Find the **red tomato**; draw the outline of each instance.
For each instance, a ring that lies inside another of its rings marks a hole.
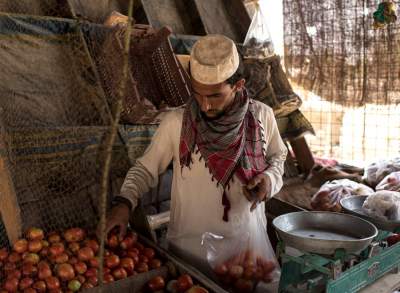
[[[134,268],[134,262],[132,258],[126,257],[121,259],[120,266],[126,270],[128,274],[131,274],[133,272]]]
[[[152,292],[155,292],[161,290],[165,287],[165,282],[162,276],[157,276],[153,278],[147,284],[149,288]]]
[[[49,247],[49,251],[51,255],[57,257],[55,256],[62,254],[60,253],[64,253],[65,249],[65,248],[63,243],[56,242],[58,243],[54,243]]]
[[[84,247],[79,250],[77,256],[78,254],[78,259],[82,261],[88,261],[94,257],[94,253],[93,250],[89,247]]]
[[[157,269],[161,267],[161,261],[158,259],[152,259],[149,264],[150,268],[153,269]]]
[[[61,241],[61,237],[58,233],[54,232],[50,233],[49,232],[48,240],[51,244],[52,242],[52,244],[57,243]]]
[[[85,232],[83,229],[79,228],[73,228],[66,230],[64,233],[64,239],[68,242],[78,242],[83,240],[85,236]]]
[[[141,263],[138,263],[135,267],[135,271],[137,271],[139,273],[143,273],[148,271],[149,269],[147,263],[139,262]]]
[[[19,283],[19,280],[16,278],[9,278],[11,279],[7,279],[4,284],[4,289],[8,291],[9,292],[17,292]]]
[[[127,277],[127,273],[125,269],[121,268],[117,268],[112,271],[112,273],[113,277],[117,280],[123,279]]]
[[[87,270],[87,265],[83,262],[79,262],[75,264],[74,263],[74,268],[77,274],[84,274]]]
[[[74,253],[78,252],[80,248],[80,246],[78,242],[72,242],[68,244],[68,247],[71,252]]]
[[[65,263],[63,264],[57,265],[56,270],[57,270],[57,274],[60,279],[66,281],[72,280],[75,276],[74,270],[72,266],[73,265],[67,264],[69,263]]]
[[[37,253],[43,248],[42,240],[34,240],[30,241],[28,245],[28,249],[30,252]]]
[[[57,277],[51,276],[47,278],[46,277],[45,281],[48,289],[51,290],[55,290],[60,288],[60,282]]]
[[[36,281],[32,286],[32,288],[36,289],[39,292],[46,292],[46,283],[43,281]]]
[[[20,254],[24,253],[28,248],[28,241],[25,239],[20,239],[16,241],[13,246],[14,251]]]
[[[180,292],[184,292],[189,289],[193,286],[193,281],[190,275],[186,274],[182,275],[177,279],[177,290]]]
[[[106,258],[105,263],[108,268],[112,268],[116,267],[120,264],[120,260],[118,256],[116,255],[111,255]]]
[[[42,229],[31,227],[33,228],[28,229],[27,234],[27,238],[30,240],[43,240],[44,238],[44,233]]]
[[[85,244],[86,246],[91,248],[95,254],[97,253],[99,249],[99,245],[97,241],[93,239],[88,239],[90,240],[85,241]]]

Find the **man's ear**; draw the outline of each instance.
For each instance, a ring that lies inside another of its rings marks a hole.
[[[242,90],[244,87],[245,83],[245,79],[239,79],[241,80],[237,81],[235,85],[237,91],[238,90]]]

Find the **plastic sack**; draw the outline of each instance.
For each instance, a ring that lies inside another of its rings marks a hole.
[[[311,202],[311,206],[313,210],[339,212],[341,212],[342,208],[340,204],[341,199],[349,196],[362,195],[369,195],[374,193],[374,190],[367,186],[347,179],[340,179],[326,182],[320,189],[312,198]]]
[[[381,190],[368,197],[365,201],[362,208],[365,213],[373,217],[383,220],[397,221],[400,220],[400,192]]]
[[[400,192],[400,171],[396,172],[394,172],[386,176],[376,187],[376,189],[377,191],[382,190],[395,191]]]
[[[232,236],[226,237],[207,232],[202,235],[202,244],[205,248],[207,253],[207,260],[213,271],[218,279],[231,290],[235,292],[253,292],[257,286],[261,287],[271,283],[278,283],[280,276],[280,269],[268,237],[266,226],[266,220],[260,208],[258,209],[249,217],[249,221],[244,222],[235,232]]]
[[[399,171],[400,171],[400,158],[393,158],[395,159],[387,160],[382,160],[375,162],[371,164],[365,168],[364,173],[363,180],[368,184],[373,187],[377,186],[377,184],[383,180],[386,176],[394,172]]]
[[[256,4],[256,11],[254,15],[248,31],[245,38],[243,45],[244,53],[244,58],[254,58],[261,59],[269,57],[274,54],[274,49],[270,33],[267,24],[265,15],[262,11],[260,5]]]

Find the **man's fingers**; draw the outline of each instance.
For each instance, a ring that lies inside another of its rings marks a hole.
[[[257,200],[255,201],[254,201],[250,209],[251,212],[256,208],[258,204],[258,200]]]
[[[252,189],[258,185],[261,181],[262,180],[260,176],[255,176],[257,177],[252,178],[249,182],[247,186],[248,189]]]
[[[254,200],[252,196],[248,190],[246,186],[243,186],[243,192],[245,196],[248,200],[248,201],[252,202]]]

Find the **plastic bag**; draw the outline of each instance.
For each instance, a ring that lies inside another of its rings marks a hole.
[[[328,182],[321,186],[320,190],[313,196],[311,202],[311,206],[313,210],[340,212],[342,209],[340,202],[341,199],[349,196],[362,195],[369,195],[374,193],[374,190],[367,186],[347,179],[342,179],[338,180],[335,180]]]
[[[382,190],[395,191],[400,192],[400,171],[396,172],[394,172],[386,176],[376,187],[376,189],[377,191]]]
[[[365,201],[362,208],[364,212],[372,217],[378,218],[383,220],[387,220],[396,221],[400,220],[400,192],[381,190],[368,197]]]
[[[216,276],[221,282],[235,292],[253,292],[257,286],[265,286],[265,283],[278,283],[280,276],[280,269],[269,240],[266,228],[266,220],[262,210],[257,208],[249,218],[249,221],[245,221],[235,233],[229,237],[225,237],[208,232],[203,234],[202,239],[202,245],[205,246],[207,254],[207,260]]]
[[[245,38],[243,45],[244,53],[244,58],[254,58],[261,59],[269,57],[274,54],[274,49],[270,33],[266,21],[266,17],[261,8],[259,4],[256,4],[256,11],[254,15],[248,31]]]
[[[365,168],[364,173],[363,179],[368,184],[373,187],[374,187],[380,182],[388,175],[394,172],[399,171],[400,171],[400,158],[393,158],[395,159],[387,160],[382,160],[375,162],[371,164],[367,167]]]

